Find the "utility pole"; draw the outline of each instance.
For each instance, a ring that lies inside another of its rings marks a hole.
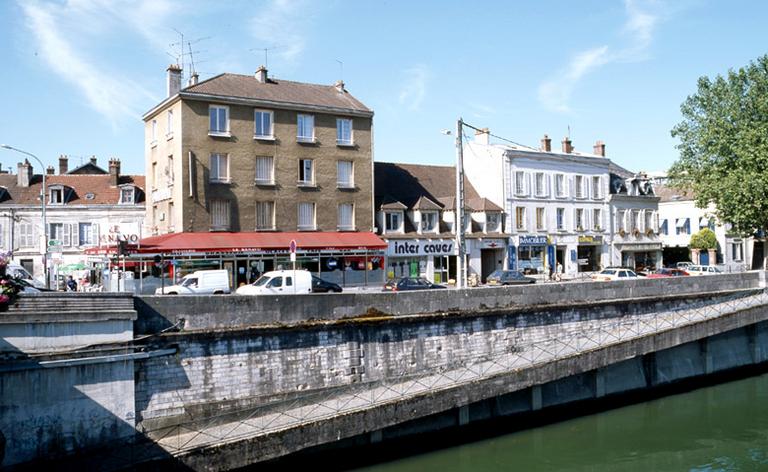
[[[466,288],[467,286],[465,253],[466,255],[464,233],[464,179],[463,156],[463,144],[462,140],[463,130],[463,122],[461,117],[457,120],[456,139],[456,187],[455,210],[455,243],[457,247],[456,284],[457,288]]]

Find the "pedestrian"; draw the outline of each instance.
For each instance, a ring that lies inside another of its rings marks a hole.
[[[556,265],[556,274],[555,279],[556,281],[560,281],[562,277],[563,268],[562,264],[558,261]]]
[[[74,292],[77,291],[78,286],[76,281],[73,279],[72,275],[69,275],[67,280],[66,283],[66,290]]]

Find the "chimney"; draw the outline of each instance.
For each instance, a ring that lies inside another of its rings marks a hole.
[[[605,144],[602,140],[597,140],[593,148],[593,154],[603,157],[605,157]]]
[[[345,91],[345,85],[343,81],[342,80],[338,80],[334,85],[334,86],[338,92],[339,93],[344,93]]]
[[[97,165],[97,160],[96,156],[93,156],[93,154],[90,158],[90,164],[91,164],[95,166]]]
[[[33,172],[33,168],[27,159],[22,163],[18,163],[17,166],[18,171],[17,174],[17,186],[22,187],[29,187],[32,179]]]
[[[53,175],[55,174],[55,170],[54,166],[50,165],[46,168],[46,174],[49,175]]]
[[[167,96],[171,97],[179,93],[181,86],[181,80],[182,68],[176,64],[171,64],[167,69]]]
[[[111,187],[115,187],[118,185],[120,173],[120,160],[116,158],[111,158],[109,161],[109,181]]]
[[[65,155],[60,155],[59,158],[59,174],[62,175],[66,174],[68,171],[68,157]]]
[[[546,133],[543,138],[541,140],[541,150],[545,152],[551,152],[551,137],[550,139]]]
[[[265,66],[261,65],[256,71],[255,73],[255,77],[259,83],[267,83],[268,77],[267,70]]]
[[[475,131],[475,137],[474,139],[478,144],[489,145],[489,137],[490,135],[489,128],[486,127]]]
[[[188,86],[192,86],[197,84],[199,80],[199,76],[197,72],[194,72],[190,77],[188,82]]]
[[[569,137],[565,137],[562,142],[562,152],[567,154],[571,154],[573,150],[572,142]]]

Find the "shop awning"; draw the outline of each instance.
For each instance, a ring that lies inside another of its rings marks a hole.
[[[701,217],[699,223],[699,227],[701,228],[708,227],[709,225],[709,219],[706,217]]]
[[[677,228],[684,228],[686,225],[688,221],[688,219],[686,218],[682,218],[677,220],[676,225]]]
[[[212,232],[210,233],[173,233],[145,238],[138,243],[135,252],[160,254],[167,253],[242,253],[265,252],[288,252],[291,240],[296,240],[297,252],[304,252],[332,250],[386,250],[387,244],[372,232]]]

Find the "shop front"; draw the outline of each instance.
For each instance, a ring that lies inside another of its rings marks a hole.
[[[517,261],[517,269],[529,274],[547,273],[549,269],[544,267],[547,255],[547,250],[548,238],[544,235],[522,235],[518,238]]]
[[[603,242],[603,235],[582,235],[578,237],[577,254],[577,258],[578,272],[595,272],[601,270],[601,265]]]
[[[481,238],[467,238],[467,242],[469,251],[469,266],[472,273],[479,275],[479,283],[485,283],[487,277],[493,272],[504,268],[505,252],[507,240],[505,239]]]
[[[456,260],[455,241],[451,239],[389,239],[387,243],[386,257],[387,255],[386,275],[387,279],[403,277],[423,277],[437,284],[446,284],[451,280],[455,280],[456,272]]]
[[[136,291],[151,294],[160,283],[172,283],[190,272],[209,269],[226,269],[230,275],[230,284],[233,289],[256,280],[263,272],[290,268],[305,269],[327,281],[336,283],[344,287],[379,285],[384,284],[386,244],[373,233],[293,232],[279,232],[271,233],[254,232],[250,233],[174,233],[142,239],[132,250],[127,262],[136,268]],[[296,242],[295,262],[291,260],[290,245],[292,240]]]
[[[617,248],[621,256],[621,265],[625,267],[629,267],[639,271],[646,271],[655,270],[661,267],[662,259],[662,246],[660,242],[657,243],[646,243],[616,244]]]

